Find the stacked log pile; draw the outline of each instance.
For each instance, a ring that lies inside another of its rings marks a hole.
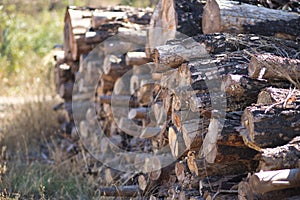
[[[64,33],[65,37],[64,50],[64,57],[58,60],[56,65],[59,93],[68,109],[71,127],[73,114],[69,104],[80,102],[80,107],[88,111],[77,117],[81,119],[78,128],[85,147],[94,153],[106,165],[113,166],[122,158],[120,169],[130,171],[134,167],[134,172],[129,179],[130,173],[123,174],[109,167],[100,167],[95,170],[102,178],[99,184],[108,185],[118,181],[126,181],[127,186],[111,187],[104,187],[100,189],[102,195],[124,197],[146,197],[152,199],[168,198],[173,199],[259,199],[299,197],[300,177],[299,173],[300,101],[300,47],[299,43],[300,29],[300,13],[272,9],[253,5],[257,1],[247,1],[248,4],[226,1],[209,0],[204,3],[190,1],[184,5],[183,1],[161,0],[153,14],[150,10],[125,7],[90,9],[69,7],[66,12]],[[296,12],[299,5],[291,1],[283,5],[270,6],[273,1],[268,1],[268,8],[290,8]],[[175,34],[174,30],[190,30],[194,30],[187,35]],[[89,106],[91,101],[96,104],[95,109]],[[145,29],[149,23],[151,30],[147,33]],[[101,131],[105,137],[96,138]],[[119,152],[116,148],[124,149],[128,152]],[[198,9],[190,9],[195,4]],[[76,85],[72,87],[76,77]],[[143,154],[133,154],[137,151]]]

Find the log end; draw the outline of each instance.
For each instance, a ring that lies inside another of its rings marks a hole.
[[[204,34],[214,33],[217,32],[221,32],[221,24],[220,9],[218,3],[214,0],[208,0],[204,8],[202,20],[202,30]]]

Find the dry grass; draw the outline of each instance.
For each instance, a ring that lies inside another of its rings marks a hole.
[[[27,71],[25,77],[13,77],[9,80],[23,78],[23,85],[18,86],[22,89],[18,93],[19,97],[12,97],[0,98],[0,153],[2,147],[2,152],[0,158],[0,199],[91,199],[96,198],[94,180],[83,176],[85,163],[80,155],[76,155],[71,152],[67,153],[66,148],[72,144],[62,139],[57,120],[58,113],[53,111],[52,107],[61,100],[56,97],[53,86],[52,65],[38,66]],[[15,90],[14,86],[1,89],[10,90]]]
[[[29,102],[21,104],[7,105],[5,110],[6,114],[5,119],[2,124],[1,139],[2,153],[0,159],[0,185],[2,198],[9,199],[43,199],[90,199],[94,195],[93,191],[92,182],[88,183],[86,179],[82,176],[83,170],[79,160],[67,154],[62,146],[61,140],[57,137],[58,131],[58,126],[56,120],[57,113],[55,113],[50,109],[56,101],[54,100],[49,101],[42,98],[34,102]]]

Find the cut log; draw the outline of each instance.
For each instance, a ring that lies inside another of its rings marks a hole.
[[[300,157],[300,137],[295,137],[294,139],[287,144],[282,146],[279,146],[274,148],[270,148],[262,149],[262,153],[260,157],[260,161],[259,163],[258,170],[268,171],[271,170],[277,170],[291,168],[295,168],[299,167],[300,161],[299,163]]]
[[[244,138],[252,143],[258,147],[274,147],[286,144],[296,136],[300,136],[300,128],[299,124],[300,114],[300,106],[294,103],[291,104],[285,107],[284,102],[280,104],[275,104],[267,106],[259,106],[254,105],[246,108],[243,114],[242,119],[242,124],[247,130],[243,135]],[[272,140],[269,139],[272,138]]]
[[[192,150],[199,151],[201,147],[204,137],[204,136],[207,132],[207,130],[209,123],[209,119],[197,118],[199,119],[195,119],[188,121],[182,123],[182,127],[181,128],[184,141],[185,145],[187,150]]]
[[[179,162],[178,161],[175,165],[175,171],[177,179],[179,182],[183,182],[185,177],[185,173],[187,170],[184,164]]]
[[[300,22],[300,15],[296,13],[270,9],[236,2],[230,1],[208,0],[204,8],[202,20],[202,29],[205,34],[209,33],[220,32],[248,33],[254,33],[264,35],[285,35],[289,36],[293,38],[297,37],[300,33],[300,29],[298,25]]]
[[[227,104],[227,108],[233,110],[242,110],[251,105],[252,104],[257,102],[258,95],[262,89],[271,86],[271,85],[281,87],[289,87],[289,83],[284,82],[280,82],[272,83],[262,80],[252,79],[246,76],[228,74],[228,75],[224,76],[222,82],[221,88],[226,94]]]
[[[128,52],[126,55],[125,61],[126,59],[126,65],[142,65],[148,63],[150,61],[147,57],[145,52]]]
[[[126,66],[124,62],[123,64],[122,58],[118,58],[117,56],[111,55],[107,55],[104,60],[103,67],[104,74],[105,74],[112,77],[114,79],[116,79],[122,76],[123,75],[133,67],[127,65]]]
[[[214,163],[208,163],[205,158],[198,158],[195,160],[198,169],[199,177],[205,177],[215,175],[227,175],[231,174],[231,175],[244,173],[249,172],[256,169],[258,163],[255,159],[257,152],[248,148],[242,147],[232,147],[228,146],[218,145],[217,150],[217,154]]]
[[[188,61],[195,59],[207,58],[208,56],[207,52],[204,46],[198,43],[191,38],[190,38],[183,40],[181,43],[177,42],[174,44],[169,44],[161,46],[157,46],[154,50],[154,52],[152,56],[153,60],[157,63],[165,65],[169,67],[175,68],[181,65],[183,62]]]
[[[104,51],[105,55],[112,55],[121,56],[126,52],[130,51],[133,49],[137,48],[134,44],[125,40],[123,40],[115,36],[116,37],[111,37],[108,39],[102,42],[101,45],[102,49],[100,50]]]
[[[142,131],[142,127],[138,125],[132,120],[130,120],[126,117],[122,117],[124,118],[121,118],[118,124],[119,129],[120,129],[127,134],[135,137],[139,137],[140,136]]]
[[[139,187],[143,192],[145,190],[148,184],[146,179],[144,175],[140,175],[138,178],[138,183]]]
[[[158,125],[161,125],[165,123],[167,118],[166,117],[166,112],[164,108],[163,109],[163,105],[162,102],[157,102],[151,107],[153,107],[154,117],[155,115],[155,120]]]
[[[141,132],[140,138],[151,138],[156,136],[160,134],[161,130],[161,128],[157,127],[145,127],[147,128],[143,129],[142,134]]]
[[[248,70],[249,74],[250,77],[255,78],[261,78],[275,80],[277,79],[282,80],[287,80],[291,82],[292,83],[294,83],[300,80],[300,60],[281,57],[268,54],[262,54],[258,55],[252,56]]]
[[[149,109],[145,107],[141,107],[139,108],[134,108],[129,111],[128,116],[129,119],[146,119],[149,111]]]
[[[170,149],[172,154],[174,158],[178,158],[182,156],[185,153],[186,147],[184,143],[182,135],[177,129],[175,126],[171,126],[173,127],[169,127],[168,136]]]
[[[295,169],[290,169],[271,171],[264,171],[257,173],[253,174],[245,184],[245,182],[241,182],[239,186],[240,193],[242,190],[246,190],[245,194],[244,195],[247,199],[251,199],[258,198],[264,194],[265,194],[272,191],[281,190],[289,188],[296,188],[300,187],[300,172],[299,168],[293,168]],[[244,186],[248,185],[248,187],[247,188]]]
[[[152,79],[150,75],[148,74],[135,74],[137,75],[133,75],[130,80],[130,90],[131,94],[132,94],[136,93],[139,89],[145,85],[146,87],[147,82],[152,82]]]
[[[99,96],[100,103],[107,104],[112,104],[112,105],[121,107],[122,105],[124,108],[128,108],[128,106],[133,106],[131,107],[137,106],[137,102],[136,101],[133,97],[129,96],[114,95],[112,98],[112,96],[108,96],[103,95]]]
[[[148,38],[147,49],[149,49],[148,55],[155,47],[165,44],[167,40],[175,38],[177,23],[177,18],[175,8],[174,0],[160,0],[157,5],[155,9],[151,18]]]
[[[69,60],[77,60],[79,59],[79,55],[83,53],[87,53],[92,50],[93,47],[85,43],[85,34],[90,26],[91,23],[90,20],[92,14],[90,10],[73,7],[68,7],[65,14],[64,25],[64,45],[65,57]]]
[[[115,83],[113,93],[116,95],[130,95],[130,84],[128,84],[130,81],[130,77],[132,76],[128,75],[130,76],[124,76],[121,78],[117,79],[117,81]]]
[[[286,105],[290,104],[290,103],[294,102],[298,99],[300,99],[300,91],[298,90],[286,89],[269,87],[260,92],[258,96],[257,104],[270,105],[270,104],[283,103]]]
[[[211,34],[200,34],[193,36],[194,40],[205,45],[207,51],[214,55],[222,54],[226,53],[225,56],[229,62],[225,62],[225,64],[230,66],[230,60],[237,61],[241,64],[243,63],[247,63],[251,57],[249,53],[250,51],[254,54],[258,52],[264,53],[267,52],[279,56],[285,55],[290,58],[300,59],[297,53],[300,49],[299,45],[295,41],[282,39],[254,34],[241,34],[219,33],[215,33]],[[232,71],[228,73],[239,74],[246,74],[243,72],[248,70],[240,67],[236,68],[236,72]],[[248,51],[241,51],[246,50]]]
[[[144,47],[145,43],[146,45],[146,40],[147,32],[145,30],[139,29],[141,30],[130,29],[122,27],[121,26],[118,30],[118,36],[122,41],[131,42],[135,44],[142,45],[144,45],[140,47]]]

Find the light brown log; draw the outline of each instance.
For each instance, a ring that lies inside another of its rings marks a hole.
[[[207,129],[209,125],[209,119],[198,118],[188,121],[182,122],[182,126],[181,128],[184,141],[187,150],[200,150],[204,137],[204,136],[207,132]]]
[[[178,129],[182,129],[183,124],[186,123],[191,120],[196,120],[200,118],[200,113],[196,112],[192,112],[191,110],[183,110],[179,111],[173,111],[171,115],[171,118],[172,122]]]
[[[118,37],[120,37],[120,39],[125,41],[135,43],[133,44],[143,45],[143,48],[146,43],[146,39],[147,33],[145,30],[139,29],[141,30],[130,29],[122,27],[121,26],[118,30]]]
[[[165,121],[166,123],[166,113],[164,107],[163,109],[163,105],[162,102],[157,102],[151,107],[153,107],[154,117],[155,115],[155,120],[158,125],[162,125]]]
[[[274,147],[286,144],[296,136],[300,135],[300,128],[299,124],[300,110],[299,106],[295,105],[295,103],[291,104],[284,108],[283,104],[278,104],[263,106],[255,105],[246,108],[243,114],[242,119],[242,124],[247,130],[242,134],[244,139],[250,142],[258,147]],[[269,139],[272,138],[272,140]]]
[[[126,65],[142,65],[148,63],[150,61],[147,57],[145,52],[128,52],[126,55],[125,62],[126,60]]]
[[[186,168],[184,164],[179,162],[178,161],[175,165],[175,172],[177,179],[179,182],[183,182],[185,177]]]
[[[140,138],[151,138],[156,136],[160,134],[161,130],[161,128],[157,127],[145,127],[142,132],[140,136]]]
[[[119,129],[120,129],[127,134],[135,137],[139,137],[142,131],[142,127],[136,124],[133,120],[130,120],[126,117],[122,117],[124,118],[121,118],[118,124]]]
[[[134,46],[137,46],[130,42],[125,41],[127,40],[122,40],[117,37],[110,37],[110,38],[102,42],[101,45],[102,49],[100,50],[104,51],[105,55],[115,55],[120,56],[126,52],[130,51],[136,47]]]
[[[295,168],[293,169],[289,169],[270,171],[264,171],[256,173],[251,176],[247,182],[249,186],[249,188],[248,188],[245,196],[254,198],[254,197],[265,194],[265,193],[278,190],[283,190],[283,189],[299,187],[300,185],[300,172],[299,168]],[[243,187],[244,182],[242,182],[239,187]]]
[[[149,109],[145,107],[141,107],[139,108],[134,108],[129,111],[128,116],[129,119],[146,119],[149,111]]]
[[[276,88],[270,87],[265,89],[259,93],[258,97],[257,104],[263,104],[263,105],[280,103],[281,102],[283,103],[287,106],[298,99],[300,99],[300,91],[298,90],[288,89]]]
[[[279,79],[280,80],[287,80],[293,82],[291,83],[297,82],[300,78],[299,73],[300,75],[300,60],[281,57],[268,54],[258,54],[260,55],[256,55],[252,56],[248,70],[249,74],[250,77],[255,78],[261,78],[275,80]]]
[[[200,157],[200,159],[196,157],[195,161],[198,169],[199,177],[205,177],[215,175],[227,175],[231,174],[231,175],[249,172],[256,169],[258,162],[255,158],[257,155],[257,151],[250,149],[246,147],[235,147],[223,145],[217,145],[217,154],[214,163],[208,163],[205,157]]]
[[[145,190],[148,184],[146,179],[144,175],[139,175],[138,178],[138,183],[139,187],[143,192]]]
[[[238,199],[241,200],[245,200],[258,199],[263,200],[276,199],[295,200],[298,198],[294,199],[292,198],[299,195],[299,187],[294,188],[290,188],[281,190],[277,190],[269,192],[262,194],[254,194],[249,183],[245,181],[243,181],[239,183],[238,188]]]
[[[111,55],[107,55],[104,60],[103,67],[104,74],[111,76],[114,79],[116,79],[122,76],[128,71],[132,69],[132,67],[124,64],[122,60],[122,58],[118,58],[117,56]]]
[[[64,25],[64,45],[65,57],[69,60],[77,60],[79,59],[79,55],[83,53],[88,53],[92,48],[92,46],[86,44],[85,41],[85,34],[90,26],[91,11],[87,9],[85,10],[80,8],[72,7],[68,7],[65,14]]]
[[[299,35],[300,31],[299,26],[295,25],[299,23],[300,19],[299,14],[283,11],[276,10],[245,4],[232,1],[208,0],[204,8],[202,20],[202,29],[205,34],[209,33],[220,32],[247,33],[255,33],[265,35],[276,35],[276,34],[296,36]]]
[[[299,167],[300,161],[299,163],[300,155],[300,137],[298,136],[291,141],[287,144],[282,146],[280,146],[273,148],[268,148],[262,149],[262,152],[260,158],[258,169],[259,171],[264,170],[262,171],[277,170],[291,168],[295,168]]]
[[[152,81],[150,80],[152,80],[150,75],[148,74],[135,74],[137,75],[133,75],[130,80],[130,90],[131,94],[132,94],[136,93],[139,89],[145,85],[146,85],[147,81],[150,82]]]
[[[156,7],[151,18],[150,24],[150,28],[149,30],[147,47],[148,51],[148,55],[155,47],[165,44],[167,40],[169,40],[175,38],[175,36],[177,25],[177,19],[174,0],[160,0],[156,6]]]
[[[114,86],[113,93],[116,95],[130,95],[130,84],[127,83],[131,81],[130,80],[129,77],[126,76],[127,78],[122,77],[122,78],[117,79]],[[128,82],[127,81],[128,79]]]
[[[137,101],[136,103],[135,99],[130,96],[126,96],[116,95],[114,97],[110,96],[100,95],[99,98],[100,102],[106,104],[112,104],[116,106],[124,106],[124,108],[128,108],[128,106],[137,106]],[[113,99],[113,103],[112,101]]]
[[[181,65],[183,62],[193,60],[191,59],[196,59],[207,58],[208,56],[207,51],[206,51],[204,46],[198,43],[192,39],[190,38],[191,39],[186,39],[181,43],[162,45],[164,46],[158,46],[154,49],[153,60],[157,63],[165,65],[169,67],[175,68]]]
[[[174,158],[178,158],[184,154],[186,149],[186,147],[183,140],[182,134],[179,132],[175,126],[171,126],[173,127],[169,127],[168,136],[170,149],[172,154]]]

